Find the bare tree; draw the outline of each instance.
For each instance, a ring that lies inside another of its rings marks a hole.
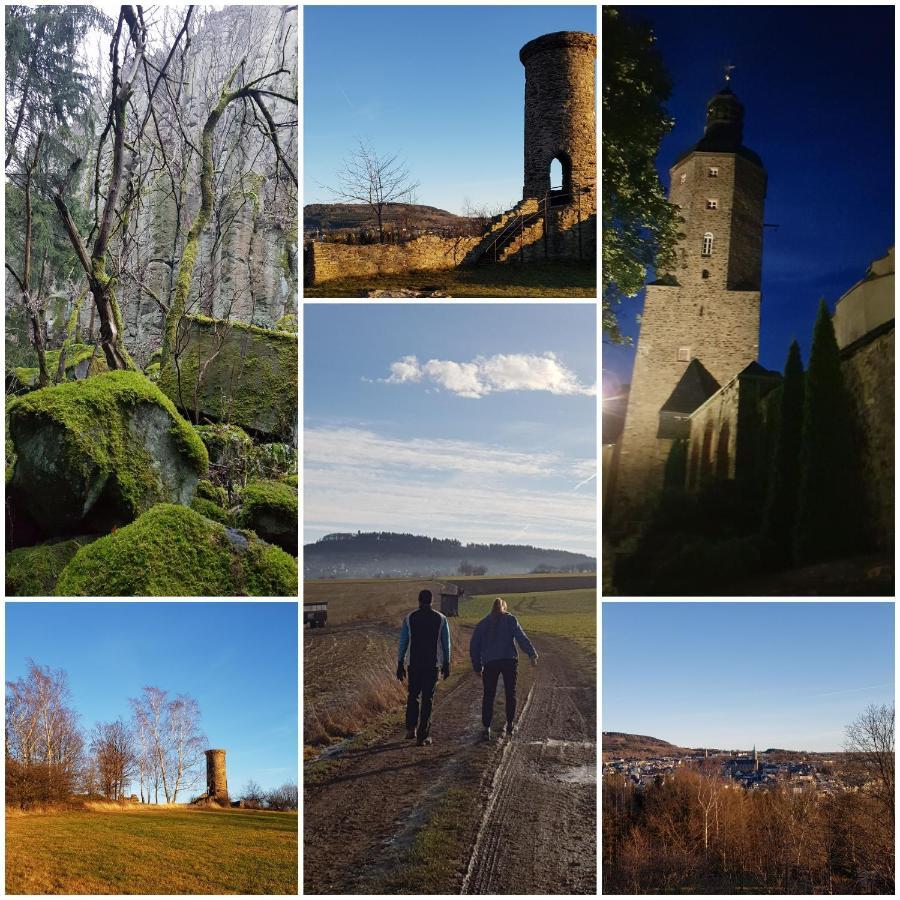
[[[338,182],[336,186],[328,189],[338,199],[346,202],[367,204],[377,220],[380,243],[384,243],[384,218],[385,208],[389,203],[403,202],[412,203],[419,183],[412,180],[406,165],[397,155],[381,156],[371,147],[360,140],[358,146],[349,158],[344,161],[344,166],[337,176]]]
[[[69,796],[74,788],[82,760],[83,742],[75,713],[69,706],[70,696],[66,672],[40,666],[29,659],[28,675],[13,682],[7,682],[6,719],[7,800],[26,806],[31,803],[63,799]],[[19,781],[12,785],[17,794],[10,795],[10,767]]]
[[[124,796],[126,786],[135,773],[137,755],[131,737],[124,723],[120,719],[110,723],[96,723],[92,737],[91,747],[101,792],[109,799],[118,800]]]
[[[885,705],[869,705],[859,717],[846,728],[845,750],[865,778],[865,787],[882,805],[892,828],[895,817],[894,794],[895,785],[894,723],[894,707]]]
[[[257,807],[261,806],[266,796],[264,790],[252,779],[247,782],[240,794],[241,801],[245,804]]]
[[[136,729],[144,742],[144,770],[141,777],[147,779],[149,797],[149,783],[151,776],[157,785],[155,799],[158,803],[158,786],[162,786],[166,803],[176,803],[179,793],[193,786],[200,780],[202,774],[203,750],[207,741],[199,727],[200,711],[196,700],[186,695],[179,695],[170,699],[166,691],[149,685],[144,688],[142,698],[131,700]]]

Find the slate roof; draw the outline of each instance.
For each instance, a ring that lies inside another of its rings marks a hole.
[[[694,411],[721,387],[721,386],[696,357],[690,362],[673,391],[661,408],[660,412],[680,413],[686,414]]]

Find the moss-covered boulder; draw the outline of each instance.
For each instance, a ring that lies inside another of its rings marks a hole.
[[[227,493],[224,488],[207,479],[200,479],[197,484],[196,497],[209,501],[222,508],[227,507]]]
[[[255,535],[225,527],[186,507],[160,503],[132,523],[81,549],[63,570],[57,584],[59,596],[260,596],[293,597],[297,595],[298,577],[296,560],[282,550],[258,539]]]
[[[280,481],[254,481],[247,484],[241,496],[240,524],[251,529],[263,539],[280,547],[296,556],[298,536],[298,502],[296,489]]]
[[[195,496],[191,502],[190,508],[209,519],[230,526],[234,524],[232,515],[228,509],[212,501],[201,496]]]
[[[185,317],[178,331],[176,360],[167,364],[160,373],[158,385],[175,403],[193,417],[195,411],[201,418],[236,424],[252,433],[292,443],[297,424],[298,352],[296,335],[240,323],[199,317]]]
[[[5,578],[6,595],[20,597],[45,597],[56,596],[56,583],[63,569],[81,548],[94,538],[77,538],[58,542],[45,543],[30,547],[24,547],[6,553]]]
[[[66,380],[80,380],[109,370],[102,350],[91,345],[74,343],[67,349],[64,370]],[[12,371],[13,379],[7,378],[7,385],[13,393],[19,393],[37,388],[39,383],[39,369],[35,367],[15,367]],[[61,349],[46,351],[45,356],[46,367],[51,379],[55,379],[58,371]]]
[[[13,401],[8,407],[10,432],[16,458],[8,493],[13,508],[21,508],[47,536],[81,533],[101,533],[131,521],[158,502],[190,503],[199,477],[205,473],[209,461],[205,448],[189,424],[178,414],[172,402],[139,372],[116,371],[31,392]]]

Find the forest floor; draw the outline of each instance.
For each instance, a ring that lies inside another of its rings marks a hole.
[[[518,728],[511,739],[480,740],[481,683],[467,662],[468,640],[474,623],[492,596],[472,597],[462,603],[460,620],[452,620],[456,644],[453,675],[437,685],[431,747],[419,747],[404,738],[401,692],[357,734],[323,751],[306,763],[304,797],[304,885],[306,893],[533,893],[560,894],[596,892],[596,729],[595,684],[596,591],[580,590],[506,596],[541,656],[537,667],[520,664]],[[364,667],[367,659],[359,653],[360,632],[366,629],[383,647],[387,665],[392,671],[399,621],[358,621],[307,634],[305,648],[305,683],[320,691],[340,685],[345,657]],[[499,689],[494,724],[504,721],[502,693]]]
[[[503,263],[467,268],[413,272],[386,275],[349,277],[304,287],[304,297],[331,297],[364,298],[375,292],[418,292],[422,297],[431,295],[454,298],[509,297],[541,297],[556,298],[597,296],[596,263],[554,262],[521,264]]]
[[[294,813],[244,810],[206,810],[171,807],[155,808],[138,806],[115,811],[66,811],[6,815],[6,894],[296,894],[298,870],[297,838],[298,816]]]

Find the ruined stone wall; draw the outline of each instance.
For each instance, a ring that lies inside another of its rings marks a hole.
[[[625,520],[640,519],[661,488],[664,468],[672,441],[656,439],[660,409],[672,392],[692,359],[697,358],[717,381],[723,386],[757,357],[758,347],[760,295],[757,291],[727,291],[703,281],[685,287],[648,285],[636,354],[617,476],[614,518],[618,526],[625,527]],[[690,360],[678,359],[681,350],[686,350]]]
[[[307,245],[304,271],[306,283],[315,284],[346,277],[404,273],[415,270],[439,270],[457,267],[481,239],[477,237],[445,238],[433,235],[427,235],[402,244],[370,245],[352,245],[314,242]]]
[[[856,421],[863,440],[862,457],[863,483],[869,511],[873,518],[873,536],[881,548],[892,548],[894,540],[894,370],[895,361],[894,329],[892,323],[888,330],[879,333],[877,337],[853,349],[842,361],[842,367],[855,412]]]
[[[210,749],[205,752],[207,764],[207,795],[210,799],[214,799],[228,803],[228,794],[225,758],[226,751],[222,749]]]
[[[585,200],[596,212],[596,141],[595,82],[596,36],[585,32],[557,32],[539,37],[526,44],[520,51],[520,59],[525,69],[524,185],[523,197],[542,198],[550,188],[550,165],[554,158],[559,158],[565,170],[569,166],[573,185],[590,188]]]

